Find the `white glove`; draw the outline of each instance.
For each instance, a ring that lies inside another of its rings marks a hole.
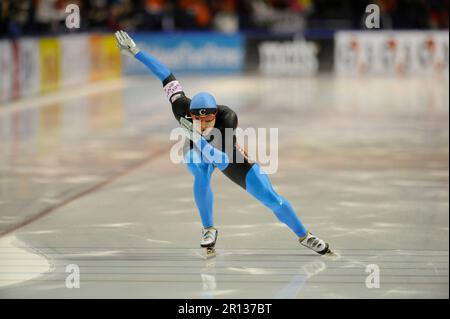
[[[223,171],[228,166],[229,162],[229,158],[227,154],[215,148],[210,144],[207,141],[194,127],[193,124],[186,119],[182,117],[180,119],[180,123],[186,137],[190,139],[194,144],[196,148],[200,151],[203,159],[208,163],[212,163],[218,168]]]
[[[122,53],[129,56],[134,57],[140,50],[136,45],[132,38],[125,32],[125,31],[121,30],[115,33],[115,36],[117,41],[117,45],[121,52]]]
[[[202,136],[198,131],[194,129],[193,124],[189,121],[182,117],[181,116],[180,121],[181,127],[183,128],[185,136],[186,137],[193,141],[196,146],[197,146],[199,142],[202,138]]]

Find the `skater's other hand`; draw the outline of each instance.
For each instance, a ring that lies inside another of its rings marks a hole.
[[[118,47],[124,55],[132,56],[132,57],[137,54],[140,50],[137,46],[136,44],[133,40],[125,31],[121,30],[116,32],[115,31],[115,35]]]
[[[193,123],[190,122],[184,118],[181,118],[180,121],[181,127],[183,130],[186,138],[187,137],[188,138],[196,144],[198,144],[200,140],[202,137],[200,133],[194,128]]]

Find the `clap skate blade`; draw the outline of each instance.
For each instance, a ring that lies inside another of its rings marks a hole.
[[[207,258],[211,258],[216,256],[216,252],[215,247],[206,247],[206,256]]]

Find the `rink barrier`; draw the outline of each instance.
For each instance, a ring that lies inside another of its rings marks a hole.
[[[55,37],[33,38],[23,38],[14,41],[6,40],[0,40],[0,102],[4,102],[18,98],[30,96],[34,94],[51,92],[62,88],[93,81],[97,81],[120,77],[122,73],[122,61],[120,53],[117,49],[113,35],[95,34],[81,34],[77,35],[67,35]]]
[[[173,72],[177,74],[183,73],[196,74],[201,74],[240,73],[244,67],[245,54],[244,37],[242,34],[235,34],[229,35],[221,33],[197,33],[193,32],[179,33],[175,32],[173,33],[144,33],[130,34],[141,49],[151,53],[154,56],[161,61]],[[148,74],[148,70],[145,69],[140,62],[130,58],[124,58],[124,74],[129,75],[144,74]]]
[[[116,41],[114,36],[102,35],[90,35],[88,46],[86,52],[89,52],[90,66],[90,81],[96,81],[119,77],[122,75],[121,55],[116,45]]]
[[[0,102],[9,100],[20,96],[19,89],[20,80],[19,57],[19,51],[17,43],[8,41],[0,41]]]
[[[266,74],[295,75],[313,75],[320,71],[331,71],[331,65],[333,41],[332,33],[320,34],[310,32],[303,37],[299,37],[292,34],[280,34],[272,35],[256,33],[239,33],[230,35],[219,33],[140,33],[131,35],[140,48],[149,52],[164,63],[175,73],[203,74],[238,73],[246,72]],[[128,58],[124,58],[124,75],[136,75],[149,74],[138,61]]]
[[[39,51],[35,53],[39,55],[40,77],[40,89],[41,93],[45,93],[56,90],[60,88],[61,74],[61,54],[60,43],[58,38],[44,38],[39,40]],[[25,65],[19,61],[19,68],[21,68]],[[19,43],[19,51],[20,49],[20,41]]]
[[[319,51],[322,42],[327,41],[322,39],[313,39],[286,34],[278,35],[249,35],[246,39],[246,47],[245,70],[248,72],[266,75],[311,76],[317,74],[320,68]]]
[[[150,52],[162,61],[176,74],[208,74],[233,73],[238,74],[244,72],[266,75],[313,76],[320,72],[332,72],[341,76],[367,76],[440,75],[448,78],[449,70],[449,31],[340,31],[338,32],[306,32],[300,35],[288,34],[240,33],[235,34],[209,33],[143,33],[131,34],[142,49]],[[128,75],[148,74],[148,70],[134,59],[121,56],[113,36],[108,34],[74,34],[56,37],[38,38],[23,38],[16,41],[0,40],[0,103],[6,101],[39,93],[45,93],[83,83],[119,77],[123,74]]]
[[[449,31],[378,31],[356,32],[343,31],[335,33],[334,70],[337,75],[351,76],[404,75],[422,75],[427,76],[432,75],[449,77]]]

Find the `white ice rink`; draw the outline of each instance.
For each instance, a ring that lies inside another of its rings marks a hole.
[[[449,101],[448,80],[429,78],[349,79],[329,77],[274,79],[254,76],[197,78],[179,75],[179,79],[189,95],[202,91],[212,92],[219,102],[237,110],[240,127],[279,127],[279,170],[271,179],[279,193],[289,199],[304,223],[311,231],[328,241],[342,257],[333,259],[316,255],[302,247],[287,227],[279,223],[273,214],[219,172],[214,172],[215,219],[219,234],[216,259],[205,260],[199,247],[201,225],[192,194],[192,176],[182,164],[173,164],[168,156],[174,142],[169,140],[169,133],[177,125],[159,82],[149,76],[86,85],[50,95],[22,100],[0,107],[0,298],[357,298],[449,298]],[[67,265],[76,264],[80,271],[80,289],[66,289]],[[380,288],[366,288],[367,265],[378,265],[380,273]]]

